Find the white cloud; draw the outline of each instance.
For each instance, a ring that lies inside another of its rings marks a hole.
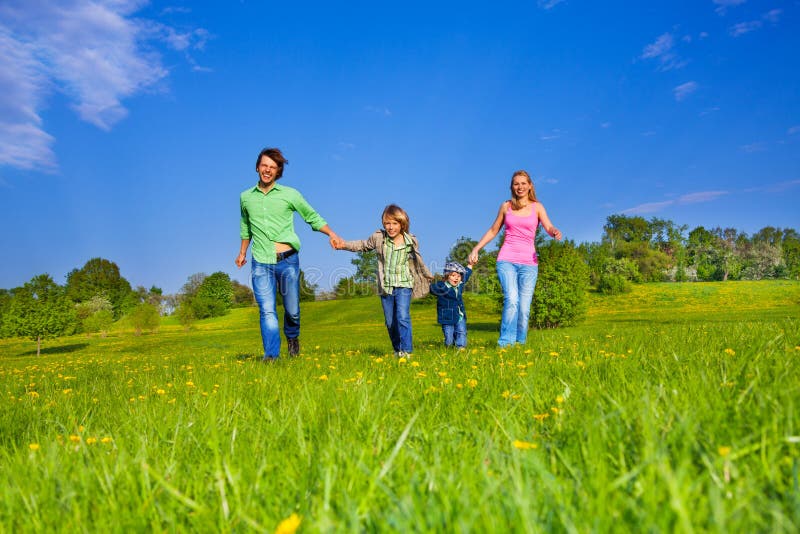
[[[562,136],[562,131],[558,129],[552,129],[551,132],[539,135],[539,139],[542,141],[550,141],[558,139]]]
[[[765,151],[767,147],[766,143],[762,142],[756,142],[745,145],[743,145],[739,148],[743,151],[747,153],[751,153]]]
[[[364,109],[368,112],[385,116],[392,116],[392,111],[386,107],[367,105]]]
[[[205,43],[209,35],[201,29],[183,34],[157,22],[131,17],[146,3],[139,0],[68,0],[57,2],[42,0],[5,0],[0,7],[0,93],[4,95],[0,108],[0,164],[25,169],[36,167],[56,167],[52,148],[55,139],[44,130],[39,113],[54,90],[63,92],[80,118],[104,130],[109,130],[129,113],[123,104],[125,99],[155,88],[168,74],[159,56],[149,45],[154,42],[161,42],[179,51]]]
[[[767,21],[771,23],[777,23],[783,10],[779,9],[772,9],[763,15],[762,18]]]
[[[537,4],[538,4],[539,7],[547,10],[551,9],[566,0],[538,0]]]
[[[800,133],[800,125],[790,127],[787,131],[787,134],[792,135],[799,133]]]
[[[734,37],[738,37],[742,35],[746,34],[761,28],[762,24],[761,20],[753,20],[755,21],[744,22],[733,25],[729,30],[729,34]]]
[[[698,85],[695,81],[690,81],[675,87],[673,90],[674,96],[677,101],[682,101],[697,90]]]
[[[709,202],[730,193],[727,191],[706,191],[702,192],[684,194],[676,199],[657,202],[644,203],[622,211],[623,214],[646,214],[659,212],[668,207],[673,206],[700,203]]]
[[[727,8],[732,7],[743,4],[747,0],[712,0],[714,4],[718,6],[715,11],[721,15],[723,15],[727,12]]]
[[[671,33],[667,32],[659,36],[655,41],[644,48],[640,56],[641,59],[656,59],[659,63],[659,70],[664,71],[681,68],[685,66],[688,62],[680,58],[674,49],[675,45],[675,38]]]

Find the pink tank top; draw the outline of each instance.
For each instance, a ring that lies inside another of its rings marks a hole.
[[[505,238],[496,260],[526,265],[538,265],[538,260],[535,249],[535,240],[536,232],[539,222],[534,203],[532,206],[532,213],[526,217],[514,215],[509,207],[506,212],[504,220],[505,230]]]

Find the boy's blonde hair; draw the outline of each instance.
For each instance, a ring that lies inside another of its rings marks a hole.
[[[391,204],[386,206],[382,213],[381,224],[383,224],[383,219],[388,218],[397,221],[401,226],[401,232],[408,233],[410,226],[410,222],[407,212],[395,204]]]
[[[528,194],[528,200],[531,202],[536,202],[537,200],[535,189],[534,185],[530,176],[527,171],[523,170],[517,170],[512,175],[510,186],[511,194],[511,204],[513,209],[517,210],[523,208],[519,201],[514,194],[513,183],[514,179],[518,176],[522,176],[526,178],[531,187]]]

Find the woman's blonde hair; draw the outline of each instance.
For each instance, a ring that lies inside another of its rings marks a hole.
[[[382,213],[381,224],[383,224],[383,219],[388,218],[397,221],[401,226],[401,232],[408,233],[410,226],[410,222],[407,212],[395,204],[391,204],[386,206]]]
[[[524,170],[518,170],[512,174],[510,187],[511,195],[511,204],[513,209],[516,210],[521,209],[523,206],[517,198],[514,193],[513,183],[515,178],[518,176],[522,176],[526,178],[531,187],[527,197],[530,202],[537,202],[535,187],[528,172]]]

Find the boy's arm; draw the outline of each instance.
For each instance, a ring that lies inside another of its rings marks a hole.
[[[466,284],[470,278],[472,274],[473,271],[470,264],[466,269],[466,271],[463,277],[462,284]]]
[[[376,233],[372,235],[366,240],[340,241],[338,249],[347,250],[353,252],[357,252],[375,250],[377,243]]]

